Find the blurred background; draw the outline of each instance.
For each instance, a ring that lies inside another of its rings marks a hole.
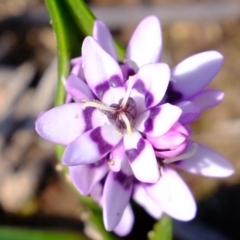
[[[0,240],[13,239],[1,234],[3,227],[14,227],[73,231],[74,233],[87,232],[89,239],[99,240],[104,239],[93,229],[84,229],[82,222],[86,216],[85,211],[79,202],[78,196],[68,187],[66,180],[61,176],[62,166],[57,163],[53,145],[37,136],[34,129],[34,121],[39,113],[48,109],[53,105],[57,74],[56,51],[56,43],[45,6],[43,0],[0,0]],[[197,218],[193,221],[188,223],[174,222],[174,239],[179,240],[240,240],[240,234],[240,84],[240,2],[232,0],[201,0],[93,0],[87,2],[97,17],[109,26],[115,38],[125,46],[138,22],[147,15],[154,14],[161,20],[164,39],[164,52],[163,61],[173,66],[190,55],[200,52],[213,49],[222,53],[225,57],[224,66],[209,87],[221,89],[225,92],[225,99],[218,107],[206,111],[194,125],[195,132],[193,138],[198,141],[210,146],[230,160],[236,169],[236,173],[232,177],[225,179],[216,179],[181,173],[191,188],[199,204]],[[147,239],[144,232],[145,218],[152,224],[153,220],[142,211],[132,234],[124,239]],[[79,44],[79,55],[81,50]]]

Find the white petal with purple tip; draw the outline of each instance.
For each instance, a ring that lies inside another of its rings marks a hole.
[[[99,161],[99,166],[97,162],[94,167],[94,165],[81,165],[69,167],[69,171],[72,183],[76,188],[82,195],[89,195],[94,185],[102,179],[106,174],[108,170],[108,166],[107,166],[106,162],[107,161],[103,162]]]
[[[67,146],[63,155],[62,161],[64,165],[72,166],[84,164],[90,164],[95,162],[107,155],[111,150],[122,138],[122,137],[116,130],[114,126],[110,125],[103,125],[87,132],[86,132],[72,142]]]
[[[82,54],[84,74],[87,82],[89,86],[98,98],[103,102],[108,105],[115,103],[119,103],[119,100],[123,98],[125,91],[122,73],[120,68],[117,62],[106,52],[101,47],[92,37],[86,37],[83,43],[82,50]]]
[[[166,133],[178,120],[181,115],[182,111],[179,107],[167,103],[157,107],[155,107],[146,111],[137,117],[137,118],[135,122],[135,127],[140,131],[145,133],[150,136],[155,137],[161,136],[162,135]]]
[[[204,110],[213,107],[217,105],[222,101],[224,97],[224,93],[222,91],[215,89],[208,89],[202,91],[192,98],[191,101],[195,104],[202,110]]]
[[[151,197],[162,207],[164,212],[176,219],[184,221],[188,221],[194,218],[196,213],[196,206],[195,201],[188,187],[177,173],[174,169],[164,168],[164,173],[163,175],[156,184],[149,185],[145,187],[146,190]]]
[[[234,173],[234,169],[230,162],[226,160],[223,156],[211,149],[201,144],[197,143],[198,147],[197,152],[191,157],[178,162],[176,166],[188,172],[205,176],[216,177],[227,177],[233,174]],[[194,142],[189,142],[189,146],[190,145],[194,144]]]
[[[105,23],[102,22],[98,20],[97,19],[94,23],[93,32],[93,37],[107,53],[109,53],[117,62],[117,55],[113,40],[113,39],[109,30],[105,24]]]
[[[130,205],[131,204],[128,204],[123,213],[123,215],[119,223],[115,229],[114,230],[115,234],[119,235],[117,236],[123,236],[121,237],[128,235],[131,231],[133,226],[134,220],[134,214],[132,209]]]
[[[128,45],[127,50],[126,59],[130,59],[137,63],[138,67],[141,67],[146,64],[159,62],[160,58],[162,49],[162,40],[161,27],[158,19],[154,16],[149,16],[141,21],[138,25],[131,38]]]
[[[132,191],[132,187],[133,187],[132,183],[128,180],[128,176],[120,172],[114,173],[116,172],[109,172],[109,173],[106,180],[103,192],[103,217],[105,228],[109,231],[110,231],[114,230],[119,223],[123,215],[123,213],[130,199]]]
[[[202,90],[216,75],[219,71],[222,65],[223,61],[223,56],[219,53],[215,51],[208,51],[206,52],[200,53],[192,56],[184,60],[177,65],[172,71],[172,80],[173,78],[172,85],[174,90],[180,92],[183,96],[183,100],[193,96]]]
[[[82,108],[82,104],[78,103],[70,103],[64,105],[53,108],[43,114],[37,119],[36,124],[36,130],[40,136],[50,141],[58,144],[67,145],[86,131],[90,130],[91,128],[96,127],[102,124],[102,116],[101,112],[94,108],[90,108],[83,110]]]
[[[89,99],[91,100],[95,98],[93,94],[88,86],[85,81],[82,80],[75,75],[73,74],[71,74],[68,78],[66,82],[65,88],[68,93],[77,101],[79,101],[82,99]]]
[[[156,158],[154,152],[154,151],[151,145],[147,140],[143,139],[139,132],[133,132],[132,135],[128,134],[124,136],[124,144],[126,151],[126,155],[128,159],[132,169],[134,175],[138,180],[143,182],[152,183],[156,182],[159,178],[159,171]]]
[[[142,67],[137,74],[136,78],[139,80],[135,83],[131,92],[131,97],[136,100],[135,101],[137,108],[138,115],[139,114],[143,112],[143,111],[156,105],[161,101],[166,91],[169,82],[170,74],[170,69],[167,64],[162,63],[159,63],[155,64],[149,64]]]

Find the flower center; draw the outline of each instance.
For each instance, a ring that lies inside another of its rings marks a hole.
[[[136,112],[137,113],[135,101],[130,97],[128,97],[127,102],[125,98],[120,99],[119,103],[117,104],[112,104],[109,106],[107,106],[97,100],[81,100],[81,102],[84,102],[83,107],[84,108],[89,107],[93,107],[97,108],[103,112],[108,118],[110,123],[114,125],[121,131],[121,130],[126,129],[129,134],[131,134],[132,133],[131,128],[132,122],[133,124],[133,120],[136,116]]]
[[[123,98],[119,100],[119,104],[112,104],[109,106],[107,106],[101,102],[97,100],[81,100],[84,104],[83,103],[83,108],[89,107],[93,107],[97,108],[103,112],[108,118],[110,123],[115,125],[120,131],[124,129],[126,129],[129,134],[131,134],[132,133],[131,126],[133,122],[133,119],[136,117],[137,111],[136,105],[134,99],[130,97],[130,94],[133,87],[136,81],[136,78],[130,77],[129,78],[127,86],[127,90]]]
[[[128,100],[124,107],[122,104],[123,100],[123,99],[120,100],[118,104],[113,104],[109,106],[115,109],[115,111],[114,112],[110,111],[104,111],[104,112],[108,118],[111,123],[116,125],[119,130],[126,129],[127,129],[128,133],[131,133],[131,127],[133,120],[136,116],[136,105],[133,99],[132,98],[128,98]]]

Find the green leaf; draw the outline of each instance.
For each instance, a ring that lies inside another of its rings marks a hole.
[[[96,19],[96,18],[83,0],[68,0],[66,2],[74,17],[79,29],[81,29],[85,35],[92,35],[92,31],[94,23],[94,22]],[[123,61],[125,55],[125,51],[123,47],[118,43],[115,40],[115,46],[117,51],[118,57],[120,61]]]
[[[152,231],[149,232],[148,237],[149,240],[172,240],[172,221],[170,217],[166,215],[164,215],[154,226]]]
[[[8,227],[0,227],[0,239],[5,240],[56,240],[90,240],[85,235],[78,233],[69,232],[63,231],[52,231],[48,230],[30,229],[26,228]]]

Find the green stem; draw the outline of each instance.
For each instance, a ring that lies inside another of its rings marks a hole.
[[[81,29],[85,35],[92,35],[92,31],[94,23],[94,22],[96,19],[96,18],[83,0],[68,0],[67,3],[67,4],[69,8],[73,14],[73,16],[75,19],[77,26],[78,24],[79,29]],[[122,61],[124,60],[125,52],[124,48],[117,42],[115,40],[115,46],[117,51],[118,57],[119,60]]]

